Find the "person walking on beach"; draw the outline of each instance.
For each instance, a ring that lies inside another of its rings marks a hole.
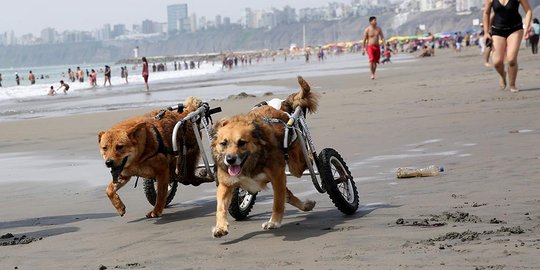
[[[20,83],[20,78],[17,72],[15,72],[15,77],[16,83],[19,87]]]
[[[34,85],[36,81],[35,76],[32,72],[33,71],[29,71],[28,80],[30,81],[31,85]]]
[[[540,33],[540,23],[538,19],[539,18],[534,18],[533,23],[531,29],[530,37],[530,41],[532,52],[532,54],[537,54],[538,52],[538,44]]]
[[[379,63],[381,53],[380,50],[380,44],[379,40],[382,40],[384,43],[384,36],[383,32],[381,28],[377,26],[377,21],[376,17],[372,16],[369,20],[370,25],[364,29],[364,34],[362,50],[362,55],[368,54],[371,74],[371,79],[374,80],[375,78],[375,74],[377,66]]]
[[[510,91],[514,93],[519,91],[516,85],[516,81],[518,69],[517,59],[522,39],[529,37],[532,17],[532,11],[528,0],[485,0],[485,7],[483,15],[483,22],[485,35],[484,40],[489,38],[493,40],[493,64],[500,77],[500,87],[504,90],[507,86],[506,72],[504,62],[506,52],[506,59],[508,62],[508,75]],[[525,12],[525,31],[523,25],[522,18],[519,12],[520,3]],[[495,14],[491,23],[489,21],[492,9]],[[487,29],[490,24],[492,29]]]
[[[145,91],[147,92],[149,91],[148,80],[149,74],[149,70],[148,63],[146,57],[142,57],[142,76],[144,80],[145,84]]]
[[[60,82],[60,87],[55,91],[59,91],[62,88],[64,88],[63,92],[65,93],[63,94],[67,94],[67,92],[69,89],[69,85],[62,80]]]
[[[104,78],[104,86],[106,86],[106,83],[109,82],[109,86],[112,86],[111,81],[111,68],[107,65],[105,65]]]

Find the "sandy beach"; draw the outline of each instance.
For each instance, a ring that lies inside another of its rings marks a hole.
[[[336,148],[344,158],[355,178],[360,197],[360,208],[355,215],[345,216],[335,208],[328,196],[317,192],[308,178],[288,178],[289,186],[299,197],[318,201],[314,211],[305,213],[287,205],[283,228],[264,232],[260,225],[271,216],[271,190],[260,193],[249,219],[241,222],[231,221],[229,235],[221,239],[211,238],[211,228],[215,222],[215,185],[181,186],[172,204],[158,220],[143,217],[151,207],[144,197],[141,183],[134,189],[134,180],[119,192],[127,207],[127,214],[120,218],[103,192],[111,177],[100,156],[97,141],[98,132],[129,116],[145,113],[149,108],[90,113],[59,117],[0,122],[0,191],[0,269],[390,269],[540,269],[540,152],[536,144],[540,136],[540,94],[538,57],[531,56],[529,48],[522,48],[519,57],[518,94],[500,90],[495,70],[485,67],[477,49],[467,49],[460,53],[438,50],[436,57],[380,66],[376,81],[370,81],[368,73],[305,77],[315,91],[321,93],[320,110],[307,118],[318,150],[328,147]],[[272,97],[249,97],[243,99],[211,101],[211,106],[221,106],[223,110],[216,118],[247,112],[255,103]],[[398,167],[425,167],[432,164],[445,166],[445,171],[437,177],[396,179],[395,172]],[[287,87],[294,91],[299,88],[295,79],[266,80],[262,79],[239,84],[243,87],[258,86]]]

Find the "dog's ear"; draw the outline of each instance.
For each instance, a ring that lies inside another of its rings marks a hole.
[[[230,118],[229,117],[225,117],[227,118],[224,118],[220,120],[214,124],[214,129],[213,127],[214,132],[218,130],[220,128],[225,126],[230,122]]]
[[[216,138],[217,132],[219,129],[219,128],[223,127],[229,123],[229,119],[231,118],[226,117],[228,118],[224,118],[215,123],[212,130],[210,135],[213,139],[214,141]]]
[[[100,131],[98,134],[98,143],[102,142],[101,141],[101,137],[102,139],[103,134],[105,134],[105,131]]]
[[[143,131],[146,126],[146,124],[145,122],[141,122],[130,128],[132,129],[127,130],[127,134],[130,139],[135,139],[140,132],[141,131]]]

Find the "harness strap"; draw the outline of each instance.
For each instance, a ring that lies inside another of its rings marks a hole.
[[[158,148],[156,152],[152,157],[160,153],[167,155],[175,155],[178,153],[173,150],[165,146],[163,139],[159,131],[156,126],[152,125],[152,127],[156,135],[156,139],[158,140]]]

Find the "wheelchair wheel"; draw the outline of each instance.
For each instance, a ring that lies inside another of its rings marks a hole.
[[[319,173],[325,188],[334,205],[344,214],[350,215],[355,213],[359,206],[359,199],[357,189],[353,178],[345,162],[339,154],[338,152],[330,148],[324,148],[319,155]]]
[[[244,220],[249,214],[252,208],[255,203],[257,193],[254,194],[240,188],[236,188],[233,192],[231,203],[229,207],[229,212],[232,217],[237,221]]]
[[[143,189],[146,197],[149,203],[154,206],[156,202],[157,194],[156,190],[157,188],[157,182],[153,179],[149,179],[143,178]],[[166,207],[170,204],[174,197],[177,190],[178,184],[177,180],[172,182],[170,182],[168,187],[166,203],[165,207]]]

